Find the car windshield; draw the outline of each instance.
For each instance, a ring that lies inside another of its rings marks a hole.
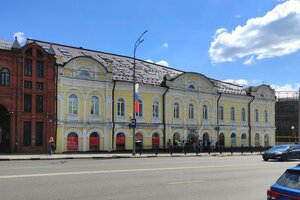
[[[272,150],[285,150],[289,148],[289,145],[277,145],[279,146],[275,146],[270,149]]]
[[[277,184],[287,187],[295,189],[300,189],[300,171],[296,170],[288,170],[278,179]]]

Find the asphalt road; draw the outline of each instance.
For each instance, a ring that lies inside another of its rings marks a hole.
[[[216,200],[220,199],[225,200],[255,200],[266,199],[266,191],[273,182],[282,174],[285,169],[296,165],[299,161],[279,162],[275,161],[267,162],[262,161],[261,156],[230,156],[226,157],[184,157],[150,158],[97,159],[59,160],[15,161],[4,161],[0,162],[0,200],[120,200],[134,200],[138,199],[147,200],[157,200],[161,199],[168,200]]]

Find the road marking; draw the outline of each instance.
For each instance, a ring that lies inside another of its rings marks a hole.
[[[5,179],[20,178],[39,177],[55,176],[72,175],[76,175],[95,174],[102,174],[115,173],[134,172],[138,172],[155,171],[159,171],[178,170],[185,170],[196,169],[215,168],[227,168],[238,167],[257,166],[261,166],[261,164],[244,164],[239,165],[225,165],[203,166],[185,167],[181,167],[161,168],[155,168],[137,169],[133,169],[117,170],[113,170],[95,171],[91,171],[71,172],[52,173],[36,174],[32,174],[14,175],[0,176],[0,179]]]
[[[200,180],[196,181],[192,181],[178,182],[171,182],[167,184],[171,185],[184,184],[196,183],[205,182],[203,180]]]
[[[46,168],[52,168],[52,166],[38,166],[34,167],[15,167],[11,169],[33,169]]]

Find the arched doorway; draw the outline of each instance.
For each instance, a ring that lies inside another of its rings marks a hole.
[[[190,131],[188,134],[187,138],[190,144],[193,144],[198,142],[199,138],[199,133],[198,133],[195,131]]]
[[[74,132],[72,132],[68,134],[67,139],[67,151],[78,151],[78,135]]]
[[[231,135],[231,145],[232,147],[236,147],[236,135],[237,134],[233,133]]]
[[[152,136],[152,149],[154,149],[159,148],[160,138],[159,139],[159,134],[158,133],[154,133]]]
[[[100,150],[100,139],[98,133],[94,132],[90,134],[89,141],[89,150],[92,151],[96,151]]]
[[[10,118],[8,110],[4,107],[5,106],[0,105],[0,153],[9,153],[10,151]]]
[[[269,147],[270,146],[269,141],[269,136],[270,135],[266,134],[264,136],[264,145],[265,147]]]
[[[116,137],[116,150],[125,150],[125,137],[124,133],[118,133]]]
[[[225,145],[225,138],[224,133],[220,133],[218,139],[219,145],[224,147]]]
[[[135,140],[136,144],[136,148],[138,149],[142,149],[143,147],[143,137],[142,133],[136,133]]]

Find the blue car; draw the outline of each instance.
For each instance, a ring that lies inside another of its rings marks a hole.
[[[267,192],[267,200],[300,200],[300,165],[297,166],[292,168],[287,169],[283,175],[278,179],[276,183],[272,185],[270,189]]]
[[[264,161],[268,161],[270,159],[276,159],[281,161],[285,161],[289,159],[300,159],[300,145],[296,144],[291,145],[289,144],[285,145],[280,145],[274,146],[268,150],[262,153],[262,157]]]

